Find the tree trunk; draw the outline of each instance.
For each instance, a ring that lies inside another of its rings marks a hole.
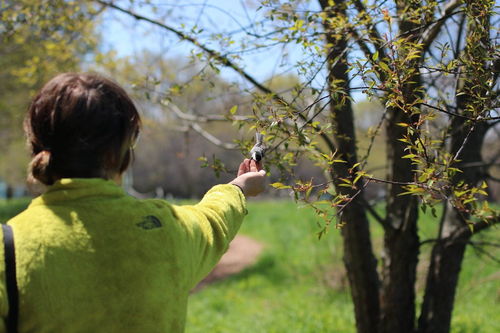
[[[359,193],[354,189],[339,186],[339,183],[335,183],[337,193],[345,194],[351,197],[356,196],[343,210],[341,218],[346,223],[342,229],[344,249],[344,263],[346,268],[355,310],[356,325],[358,333],[377,333],[379,313],[379,282],[376,268],[377,264],[372,248],[369,224],[364,207],[361,203],[363,193]],[[349,85],[348,70],[346,53],[347,41],[345,36],[339,37],[333,33],[333,29],[328,20],[324,22],[327,41],[332,47],[328,51],[329,56],[328,63],[330,91],[330,108],[334,133],[334,141],[338,155],[348,163],[335,163],[332,168],[332,179],[351,178],[352,174],[349,170],[357,161],[356,142],[352,106],[350,100],[340,93],[334,91],[332,84],[338,80],[342,80],[340,84],[343,91],[348,91]],[[319,0],[323,10],[328,13],[329,18],[345,15],[346,8],[343,1],[334,1],[332,6],[329,6],[328,0]]]
[[[431,261],[428,274],[423,305],[419,322],[419,333],[445,333],[449,332],[456,288],[467,241],[470,235],[464,235],[458,239],[451,236],[440,239],[433,248],[431,256]],[[453,221],[461,220],[457,213],[453,208],[447,207],[451,210],[445,224],[449,226],[453,225]]]
[[[443,220],[437,242],[433,247],[421,315],[419,319],[419,333],[447,333],[450,329],[455,294],[466,246],[472,235],[467,224],[468,211],[464,209],[460,210],[453,208],[448,204],[446,208],[446,216]],[[467,62],[464,70],[466,74],[462,79],[457,100],[457,111],[462,115],[469,117],[475,117],[489,107],[483,103],[487,98],[488,89],[485,85],[488,80],[490,73],[486,66],[489,43],[489,24],[490,14],[485,1],[466,1],[466,12],[469,18],[467,42],[463,58]],[[481,149],[488,127],[485,122],[472,121],[459,117],[453,117],[451,128],[453,132],[451,137],[450,150],[451,155],[455,157],[456,165],[462,172],[456,174],[451,181],[455,185],[462,182],[470,186],[476,186],[484,177],[484,172],[479,168],[470,166],[482,162]]]
[[[387,225],[385,229],[384,241],[383,264],[382,270],[383,274],[381,296],[381,311],[380,332],[394,333],[401,332],[413,332],[415,319],[415,286],[419,249],[419,240],[417,230],[418,211],[417,206],[417,198],[413,196],[399,196],[404,191],[399,184],[391,184],[388,189],[387,200]],[[388,110],[387,136],[389,173],[388,179],[395,182],[411,182],[414,178],[414,170],[409,160],[401,158],[408,153],[404,151],[405,145],[399,141],[406,132],[402,127],[395,125],[399,122],[410,122],[410,117],[401,110]]]
[[[433,247],[421,315],[419,319],[419,333],[449,333],[456,289],[466,246],[472,235],[466,222],[468,214],[447,205],[446,217],[443,221],[442,230],[437,242]],[[457,166],[463,171],[455,177],[454,184],[463,181],[472,186],[476,185],[481,179],[482,175],[479,168],[465,167],[469,164],[482,162],[480,149],[477,148],[482,146],[487,129],[486,123],[475,124],[475,128],[469,135],[470,127],[460,118],[454,118],[451,127],[458,130],[452,138],[451,151],[455,153],[462,148],[459,158],[461,162]]]
[[[417,230],[418,212],[418,199],[414,196],[400,194],[405,191],[398,182],[414,182],[416,167],[411,161],[402,157],[408,153],[406,144],[400,141],[407,134],[407,128],[399,126],[398,123],[404,123],[414,126],[419,116],[417,110],[413,109],[404,110],[390,106],[387,110],[386,134],[387,158],[388,168],[387,179],[395,183],[388,185],[386,209],[387,213],[385,230],[382,272],[381,307],[380,333],[414,332],[415,326],[415,286],[419,249],[419,239]],[[406,105],[412,105],[415,100],[420,97],[421,80],[419,72],[420,59],[415,59],[407,64],[403,70],[413,74],[406,82],[399,82],[399,77],[392,79],[402,92]],[[405,17],[405,12],[418,9],[419,4],[406,1],[397,1],[397,8],[400,17]],[[402,19],[399,23],[399,35],[415,29],[418,24],[413,21],[406,21]],[[408,42],[415,42],[419,34],[413,34],[408,37]],[[413,134],[412,141],[418,140],[417,136]],[[399,52],[408,52],[403,47]]]
[[[351,293],[355,309],[356,326],[358,333],[373,333],[377,332],[379,317],[379,283],[376,268],[376,260],[373,254],[368,221],[363,207],[360,205],[359,200],[354,200],[344,211],[343,218],[347,223],[342,229],[343,242],[344,246],[344,262],[347,272],[350,285]]]
[[[457,285],[466,246],[472,235],[466,222],[467,214],[447,205],[446,210],[446,216],[443,222],[442,232],[432,250],[430,267],[428,273],[423,305],[419,322],[419,333],[445,333],[449,332]],[[468,143],[464,145],[460,157],[460,165],[482,162],[480,151],[477,147],[481,147],[486,131],[486,127],[484,123],[482,125],[478,124],[476,130],[469,135]],[[482,176],[478,172],[478,168],[471,168],[461,167],[462,171],[455,182],[462,181],[475,186]],[[461,135],[455,135],[453,141],[455,152],[463,141],[465,133]]]
[[[6,186],[6,199],[12,199],[14,195],[14,190],[13,186],[7,183]]]

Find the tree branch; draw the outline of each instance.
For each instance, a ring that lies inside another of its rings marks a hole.
[[[273,97],[272,99],[283,105],[290,107],[298,112],[299,110],[291,105],[281,96],[259,82],[252,76],[232,61],[226,56],[208,47],[192,37],[170,26],[158,21],[133,12],[133,11],[120,7],[112,3],[100,0],[95,0],[96,2],[116,10],[133,17],[138,20],[147,22],[173,33],[182,40],[188,41],[208,54],[212,58],[224,66],[233,69],[238,73],[246,80],[255,86],[258,90]],[[333,142],[327,134],[321,132],[321,128],[317,128],[321,137],[331,151],[335,151],[335,146]],[[299,116],[303,121],[307,121],[306,117],[299,112]]]
[[[478,255],[478,257],[481,257],[481,255],[484,255],[498,264],[500,264],[500,259],[499,259],[487,251],[483,249],[480,245],[478,245],[474,242],[469,242],[468,245],[472,246],[475,251],[476,251],[476,255]]]
[[[363,39],[358,33],[355,29],[351,29],[350,32],[353,36],[362,51],[365,55],[366,58],[370,60],[373,59],[373,54]]]
[[[380,44],[383,40],[381,36],[379,31],[376,28],[371,19],[369,21],[371,26],[367,27],[368,28],[369,36],[370,37],[373,44],[376,45],[376,49],[379,53],[380,56],[383,60],[386,56],[384,48],[383,50],[383,45]],[[354,4],[359,13],[365,12],[366,14],[366,9],[363,3],[359,0],[354,0]],[[368,14],[366,15],[370,18]]]
[[[419,103],[419,105],[423,105],[424,106],[435,110],[449,115],[455,117],[461,118],[467,120],[475,122],[482,121],[500,120],[500,117],[480,117],[480,116],[475,118],[473,117],[464,116],[464,115],[448,111],[444,109],[425,103]]]
[[[500,222],[500,218],[497,216],[492,218],[487,221],[483,221],[479,222],[473,224],[473,229],[472,233],[475,234],[476,234],[491,227],[491,226],[499,223]],[[468,231],[470,232],[469,228]]]
[[[440,32],[442,26],[446,21],[450,17],[454,14],[454,10],[462,4],[462,0],[450,0],[444,7],[442,11],[441,17],[437,20],[424,31],[421,38],[422,47],[424,54],[430,47],[430,46]]]
[[[385,230],[392,227],[387,221],[386,219],[385,219],[379,214],[377,212],[373,207],[372,205],[363,198],[362,203],[365,207],[369,213]]]
[[[170,104],[166,106],[180,119],[193,122],[202,123],[233,120],[241,121],[245,121],[255,118],[251,116],[232,115],[228,118],[229,116],[220,115],[216,114],[203,115],[186,113],[182,111],[174,104]]]
[[[238,145],[231,143],[227,143],[222,141],[208,132],[203,129],[198,123],[195,122],[188,125],[191,128],[211,143],[219,147],[229,150],[239,150]]]

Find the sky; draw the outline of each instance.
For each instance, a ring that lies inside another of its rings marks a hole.
[[[148,17],[156,17],[165,13],[164,22],[186,32],[196,25],[207,28],[206,34],[213,32],[230,33],[250,25],[262,18],[262,11],[256,11],[255,1],[242,0],[168,1],[158,1],[158,13],[153,13],[150,8],[145,7],[133,9]],[[151,25],[137,20],[113,10],[107,10],[104,15],[102,27],[104,50],[115,50],[119,56],[128,56],[140,54],[141,50],[145,49],[165,54],[169,57],[188,57],[191,51],[196,48],[189,42],[182,42],[173,34],[160,29],[151,29]],[[283,51],[281,47],[262,52],[257,52],[246,54],[241,64],[250,73],[260,80],[264,80],[271,77],[274,73],[287,70],[287,68],[278,68],[281,55]],[[284,51],[289,53],[289,61],[294,62],[301,58],[297,48],[291,47]],[[232,79],[238,75],[231,70],[223,70],[222,76]],[[128,1],[117,1],[118,5],[127,7]]]

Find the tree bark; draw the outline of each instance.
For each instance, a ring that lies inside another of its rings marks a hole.
[[[340,37],[333,32],[333,28],[327,19],[324,23],[327,41],[331,47],[328,51],[329,56],[328,67],[329,72],[331,121],[334,129],[333,139],[337,152],[346,163],[335,163],[332,168],[332,179],[337,180],[335,184],[337,193],[342,193],[355,198],[345,208],[342,212],[341,220],[346,222],[342,229],[344,249],[344,263],[346,268],[355,310],[356,325],[358,333],[374,333],[378,332],[379,308],[379,281],[376,268],[377,264],[372,247],[368,220],[365,209],[361,203],[363,193],[357,193],[358,190],[339,186],[338,178],[351,178],[352,174],[349,170],[357,161],[356,143],[352,105],[349,99],[341,93],[332,89],[333,81],[342,80],[340,84],[343,91],[348,91],[349,85],[347,58],[344,51],[347,46],[346,33]],[[330,18],[347,14],[344,1],[334,1],[332,6],[328,5],[328,0],[320,0],[320,4]]]

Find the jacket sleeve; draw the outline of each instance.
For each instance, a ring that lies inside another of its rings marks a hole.
[[[193,287],[208,274],[227,250],[230,242],[235,236],[247,212],[246,207],[246,201],[241,189],[234,185],[227,184],[215,186],[209,190],[198,204],[190,206],[172,206],[181,227],[185,230],[184,236],[186,237],[183,248],[187,250],[182,257],[185,258],[183,265],[187,270],[187,281],[189,289]]]

